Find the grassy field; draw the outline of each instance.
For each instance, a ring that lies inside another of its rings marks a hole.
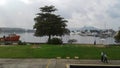
[[[52,45],[42,44],[40,45],[29,45],[13,46],[0,46],[0,58],[53,58],[60,57],[64,58],[69,57],[72,59],[76,56],[79,56],[81,60],[82,59],[100,59],[100,54],[102,51],[106,52],[107,56],[108,54],[108,59],[119,59],[120,61],[120,46],[116,46],[104,47],[97,47],[93,46],[81,45],[83,46],[79,45],[62,45],[64,46],[56,45]]]

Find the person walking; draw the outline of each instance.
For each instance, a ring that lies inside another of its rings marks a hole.
[[[104,58],[104,63],[108,63],[107,55],[105,54],[104,53],[103,60]]]
[[[101,52],[101,62],[104,62],[104,52]]]

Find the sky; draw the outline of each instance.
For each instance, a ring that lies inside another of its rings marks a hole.
[[[36,16],[36,14],[40,12],[39,8],[44,6],[47,5],[53,5],[59,10],[55,12],[57,13],[55,14],[61,15],[61,17],[64,17],[67,21],[68,19],[67,27],[70,28],[80,28],[86,26],[91,26],[99,28],[106,28],[111,29],[118,30],[120,26],[120,0],[0,0],[0,27],[16,27],[20,28],[33,29],[33,25],[35,24],[34,19]]]

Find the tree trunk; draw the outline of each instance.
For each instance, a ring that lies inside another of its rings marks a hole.
[[[48,43],[50,43],[51,38],[51,34],[50,36],[49,34]]]

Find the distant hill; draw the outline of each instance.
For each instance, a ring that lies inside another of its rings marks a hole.
[[[34,30],[27,29],[19,28],[14,28],[4,27],[0,27],[0,32],[9,33],[19,33],[30,32],[34,32]]]
[[[101,30],[95,27],[89,26],[85,26],[79,29],[84,31],[85,30]]]
[[[69,28],[70,31],[77,31],[78,29],[78,31],[91,30],[102,30],[100,29],[95,27],[89,26],[85,26],[81,28]]]

